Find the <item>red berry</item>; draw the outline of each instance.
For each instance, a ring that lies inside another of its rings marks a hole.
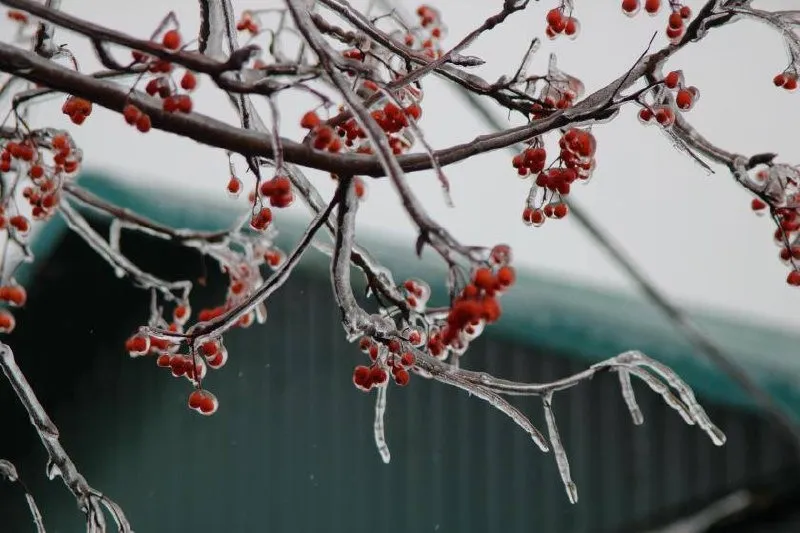
[[[180,47],[181,43],[181,38],[180,34],[177,30],[173,29],[165,33],[162,39],[162,43],[165,48],[172,50],[176,50]]]
[[[400,368],[393,372],[394,379],[397,385],[402,386],[406,386],[410,379],[410,375],[408,371],[404,369]]]
[[[631,16],[637,13],[640,7],[639,0],[623,0],[621,6],[624,13]]]
[[[668,73],[664,80],[665,86],[671,89],[676,88],[680,82],[681,74],[679,71],[673,71]]]
[[[494,287],[495,281],[494,277],[492,273],[488,268],[483,267],[476,270],[473,279],[474,284],[480,289],[486,290],[490,290]]]
[[[316,112],[312,111],[308,111],[302,116],[300,123],[301,127],[308,129],[312,129],[319,125],[322,122]]]
[[[691,108],[694,102],[694,93],[687,89],[682,89],[677,92],[676,98],[676,104],[679,109],[683,110],[687,110]]]
[[[498,285],[503,288],[509,287],[514,283],[515,279],[515,272],[513,268],[509,266],[502,266],[497,272],[496,276]]]
[[[660,9],[661,5],[661,0],[645,0],[644,8],[647,13],[651,15],[655,15]]]
[[[579,32],[580,28],[580,24],[576,18],[571,17],[567,19],[564,31],[565,35],[573,38],[576,37]]]
[[[141,112],[136,106],[131,104],[127,104],[123,109],[123,115],[126,122],[130,125],[135,125],[141,114]]]
[[[148,132],[151,128],[151,122],[150,118],[147,114],[143,114],[136,120],[136,127],[140,132],[144,133]]]
[[[0,309],[0,333],[10,333],[14,330],[15,326],[15,319],[13,315],[8,311],[4,309]]]
[[[196,76],[190,71],[186,71],[181,79],[180,84],[183,89],[189,91],[195,89],[197,82]]]
[[[560,26],[563,31],[564,24],[562,12],[560,8],[554,8],[547,12],[546,19],[549,26],[554,28],[554,29]]]
[[[238,196],[241,191],[242,186],[242,182],[236,176],[231,176],[231,177],[227,185],[227,190],[230,195],[235,197]]]

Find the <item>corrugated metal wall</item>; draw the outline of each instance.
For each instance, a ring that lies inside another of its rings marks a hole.
[[[633,427],[613,376],[604,376],[556,397],[554,406],[580,494],[580,504],[569,506],[551,454],[542,454],[512,422],[479,400],[448,387],[416,378],[407,389],[391,388],[386,422],[392,462],[383,466],[372,442],[373,397],[357,391],[350,383],[351,370],[364,357],[344,340],[325,280],[300,273],[271,300],[267,325],[231,334],[226,340],[232,358],[223,370],[212,373],[206,385],[221,398],[220,413],[207,419],[185,409],[188,382],[174,379],[151,360],[129,360],[122,350],[122,339],[146,317],[147,296],[113,277],[109,269],[71,235],[39,277],[12,343],[36,387],[47,391],[43,399],[62,431],[63,442],[91,483],[117,500],[128,513],[138,532],[240,531],[455,532],[593,532],[626,530],[765,477],[797,472],[797,460],[778,433],[754,415],[709,406],[708,412],[730,438],[725,448],[717,448],[696,428],[688,427],[652,393],[638,386],[638,399],[647,419],[643,427]],[[44,509],[47,531],[79,531],[81,517],[64,486],[44,479],[44,457],[24,417],[4,385],[0,387],[0,456],[15,460]],[[585,365],[562,356],[507,344],[486,336],[472,347],[464,364],[516,379],[549,380],[580,370]],[[131,238],[124,244],[145,268],[201,275],[204,270],[195,254],[174,252],[161,243]],[[2,531],[32,531],[20,495],[0,485],[0,525]],[[517,402],[540,427],[544,426],[539,402],[532,399]],[[92,292],[92,307],[86,307],[86,292]]]

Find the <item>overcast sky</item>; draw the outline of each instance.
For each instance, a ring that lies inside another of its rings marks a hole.
[[[785,285],[786,267],[778,261],[771,220],[754,216],[749,207],[750,196],[736,185],[723,167],[711,176],[689,158],[675,150],[658,128],[640,126],[630,106],[613,122],[595,127],[598,167],[590,184],[574,187],[571,195],[626,249],[663,290],[681,302],[718,309],[785,326],[800,326],[800,292]],[[800,121],[800,92],[791,94],[772,86],[771,79],[788,64],[781,36],[760,24],[744,21],[713,32],[701,44],[688,46],[668,62],[667,69],[683,69],[688,83],[700,87],[701,99],[687,118],[712,141],[729,150],[747,154],[776,151],[784,162],[800,163],[796,126]],[[505,149],[446,168],[456,208],[447,208],[435,177],[424,172],[409,177],[433,216],[467,244],[511,243],[519,265],[586,283],[630,289],[630,282],[573,220],[549,221],[539,229],[523,226],[520,216],[529,183],[517,178]],[[98,109],[80,129],[72,126],[59,114],[60,100],[38,107],[33,124],[69,127],[84,150],[87,168],[108,170],[143,183],[184,188],[188,206],[194,195],[215,195],[226,202],[227,160],[224,153],[172,135],[154,132],[143,136],[124,124],[120,116]],[[665,13],[654,19],[642,14],[631,20],[620,13],[618,1],[575,0],[576,14],[583,26],[578,40],[545,41],[536,63],[544,67],[550,51],[557,51],[561,68],[583,80],[589,92],[605,85],[632,65],[657,30],[656,47],[664,46]],[[184,34],[194,34],[199,22],[196,0],[161,1],[127,1],[63,0],[63,10],[141,37],[149,36],[170,6],[177,12]],[[476,71],[489,80],[514,71],[531,37],[543,34],[545,12],[557,3],[543,0],[509,19],[502,27],[480,38],[468,52],[487,61]],[[437,149],[464,142],[489,130],[446,83],[432,77],[425,84],[423,125],[429,142]],[[360,228],[406,242],[412,254],[414,231],[387,182],[370,182],[370,195],[360,212]],[[501,5],[499,0],[436,0],[450,31],[444,46],[455,43]],[[226,99],[202,79],[194,109],[230,121],[235,120]],[[281,97],[284,136],[298,136],[297,119],[314,102],[303,98]],[[85,41],[60,31],[56,41],[68,43],[87,72],[97,66]],[[791,8],[792,0],[757,1],[756,5],[772,8]],[[323,192],[333,191],[329,176],[310,173]],[[277,3],[233,0],[238,9]],[[305,216],[301,209],[291,208],[296,217]],[[2,22],[0,31],[7,35],[8,23]],[[702,2],[688,1],[695,10]],[[504,121],[507,115],[494,107]]]

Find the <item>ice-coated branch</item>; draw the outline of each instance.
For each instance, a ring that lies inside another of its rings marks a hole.
[[[14,465],[9,461],[4,459],[0,459],[0,477],[4,478],[11,483],[17,483],[23,490],[37,533],[46,533],[41,514],[33,496],[20,477]]]
[[[351,176],[340,176],[340,182],[338,188],[341,192],[341,201],[337,210],[335,239],[333,255],[331,261],[331,281],[335,299],[339,309],[343,326],[350,339],[360,333],[368,322],[365,311],[358,305],[352,290],[350,274],[350,259],[354,243],[355,231],[355,219],[358,205]]]
[[[238,324],[240,319],[262,303],[285,283],[308,247],[317,231],[322,227],[334,208],[341,200],[341,195],[338,191],[326,208],[315,216],[310,223],[294,248],[288,255],[285,261],[254,291],[246,298],[220,316],[206,322],[198,322],[184,334],[153,328],[143,328],[147,333],[159,338],[177,341],[186,341],[195,348],[206,341],[218,338]]]
[[[118,277],[129,276],[134,283],[144,289],[156,289],[169,301],[184,301],[192,287],[191,281],[179,281],[171,282],[159,278],[142,270],[115,249],[92,228],[86,220],[67,202],[62,202],[59,207],[59,211],[69,228],[85,240],[88,245],[113,267]]]
[[[35,54],[0,42],[0,70],[53,89],[80,97],[117,112],[122,112],[125,105],[132,103],[151,117],[152,127],[184,136],[205,144],[248,156],[259,156],[274,159],[274,145],[271,139],[258,133],[235,127],[196,112],[185,114],[166,113],[159,101],[136,91],[132,93],[120,85],[74,71],[42,58]],[[645,73],[676,51],[676,46],[645,57],[628,73],[569,109],[557,112],[529,124],[478,137],[469,142],[436,151],[433,155],[440,166],[445,166],[487,152],[519,143],[536,136],[558,129],[608,118],[623,102],[614,101],[614,95],[632,84]],[[376,155],[343,154],[314,150],[307,146],[288,139],[281,139],[286,161],[335,173],[358,175],[382,176],[387,173],[383,163]],[[138,46],[140,39],[127,45],[164,58],[200,72],[213,70],[205,56],[186,52],[172,53],[149,41],[140,41],[148,46]],[[398,156],[395,161],[404,172],[431,169],[430,155],[423,153]],[[226,76],[229,85],[220,87],[231,92],[239,90],[230,84],[238,83],[236,77]],[[95,37],[106,38],[111,30],[101,28]],[[37,9],[49,13],[45,7],[30,2]],[[13,0],[28,6],[26,0]],[[193,60],[184,60],[183,55],[190,56]],[[0,0],[8,4],[11,0]],[[60,21],[59,17],[49,16]]]
[[[351,263],[363,272],[372,291],[392,304],[407,313],[408,306],[403,296],[398,289],[389,270],[374,259],[367,250],[354,241],[351,253]],[[318,191],[303,173],[295,165],[287,165],[286,169],[295,191],[299,194],[308,207],[316,214],[325,209],[326,205]],[[326,224],[326,229],[334,239],[336,234],[335,221],[332,216]]]
[[[0,367],[21,403],[28,413],[32,424],[38,435],[49,457],[46,471],[51,480],[59,475],[77,500],[79,508],[86,514],[88,533],[103,533],[107,532],[104,508],[108,509],[117,524],[119,532],[131,533],[131,527],[121,508],[101,493],[92,488],[80,473],[60,442],[58,430],[47,414],[15,360],[13,352],[8,345],[0,342]]]
[[[212,231],[199,231],[170,227],[151,220],[129,209],[120,207],[101,198],[75,183],[65,183],[62,188],[68,195],[84,205],[104,213],[109,216],[141,229],[151,235],[181,243],[196,241],[211,243],[223,242],[231,232],[230,230]]]
[[[428,243],[450,264],[455,264],[453,252],[457,253],[470,260],[477,261],[473,251],[461,245],[442,227],[431,219],[409,186],[402,168],[394,154],[383,131],[358,96],[351,88],[351,84],[335,66],[333,59],[335,55],[323,38],[316,30],[309,13],[299,0],[287,0],[287,4],[299,31],[316,54],[329,77],[349,107],[354,116],[363,128],[383,169],[401,198],[404,208],[420,230],[420,242]],[[434,161],[436,156],[432,155]]]

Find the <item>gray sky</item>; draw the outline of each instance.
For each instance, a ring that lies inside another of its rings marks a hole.
[[[773,222],[752,215],[749,197],[722,167],[712,176],[676,150],[656,127],[642,127],[635,118],[636,108],[628,107],[613,122],[595,127],[598,167],[590,184],[574,187],[571,195],[626,249],[661,288],[680,301],[750,317],[755,321],[792,326],[800,325],[800,292],[785,285],[786,268],[777,258],[778,249],[772,242]],[[683,68],[687,82],[700,88],[702,98],[687,116],[709,139],[727,149],[747,154],[775,150],[783,162],[800,163],[795,125],[800,123],[800,95],[772,87],[771,78],[785,67],[788,58],[779,35],[764,26],[745,20],[710,34],[701,44],[689,46],[668,62],[667,69]],[[529,182],[518,179],[505,150],[446,167],[456,208],[447,208],[435,177],[425,172],[409,176],[415,189],[434,216],[467,244],[511,243],[518,264],[582,282],[628,289],[629,282],[572,220],[550,221],[538,229],[524,226],[520,217]],[[80,129],[72,126],[60,113],[61,99],[37,107],[33,123],[69,128],[84,149],[86,167],[111,170],[142,183],[184,188],[187,206],[195,195],[215,195],[226,202],[227,160],[223,153],[171,135],[154,132],[144,135],[125,125],[121,117],[98,109]],[[657,30],[656,47],[664,46],[665,13],[654,19],[642,13],[632,20],[621,14],[618,1],[575,0],[576,14],[583,26],[578,40],[545,41],[536,63],[544,67],[550,51],[558,52],[560,68],[584,80],[588,93],[606,84],[632,65]],[[196,0],[180,0],[175,2],[64,0],[62,7],[72,13],[142,37],[149,35],[170,6],[177,12],[185,35],[194,34],[199,22]],[[488,62],[476,71],[489,80],[514,71],[531,37],[543,36],[545,12],[557,3],[543,0],[476,42],[468,52]],[[445,83],[433,78],[426,83],[422,125],[435,149],[467,141],[488,130]],[[387,182],[370,182],[370,195],[360,211],[360,231],[380,233],[407,242],[409,253],[413,253],[413,229]],[[501,1],[471,0],[437,0],[450,34],[444,45],[453,44],[495,10]],[[195,109],[229,121],[235,120],[226,100],[204,79],[195,99]],[[297,137],[299,116],[315,103],[304,97],[282,97],[283,135]],[[56,41],[69,43],[86,71],[97,66],[86,42],[62,31]],[[332,191],[330,177],[317,173],[310,174],[322,191]],[[768,8],[788,8],[796,2],[774,0],[755,3]],[[233,1],[241,9],[276,4],[267,1]],[[292,216],[307,217],[301,208],[291,208]],[[7,21],[2,21],[0,31],[7,35]],[[702,2],[688,1],[695,10]],[[404,2],[412,10],[418,3]]]

